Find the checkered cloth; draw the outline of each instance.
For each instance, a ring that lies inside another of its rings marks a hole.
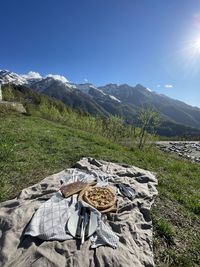
[[[34,215],[31,221],[27,227],[25,234],[28,235],[35,236],[43,240],[59,240],[61,241],[71,239],[73,238],[68,231],[66,227],[66,224],[71,214],[74,213],[77,207],[77,194],[74,195],[68,198],[63,198],[63,197],[60,191],[58,191],[47,201],[41,205]],[[112,231],[110,227],[105,224],[102,220],[101,213],[93,207],[82,201],[82,206],[89,206],[91,210],[97,214],[98,221],[98,225],[97,229],[95,233],[91,238],[92,244],[91,248],[95,248],[102,245],[109,245],[114,248],[116,248],[119,241],[118,236]],[[81,170],[75,169],[69,169],[69,171],[65,173],[65,176],[60,177],[61,183],[64,184],[68,184],[77,181],[91,182],[97,179],[97,185],[106,186],[108,185],[108,175],[103,173],[97,176],[95,172],[88,173]]]

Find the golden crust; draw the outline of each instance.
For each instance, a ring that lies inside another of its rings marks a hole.
[[[84,190],[83,199],[83,200],[92,206],[99,210],[106,210],[113,206],[115,204],[116,200],[115,192],[114,192],[112,188],[108,187],[93,187],[89,186]]]
[[[101,213],[106,213],[110,212],[115,213],[117,212],[117,208],[116,203],[114,205],[107,209],[103,210],[101,210]]]
[[[96,184],[96,182],[93,182],[89,184],[84,188],[82,188],[84,189],[80,191],[82,192],[80,192],[78,197],[78,201],[81,201],[86,190],[91,186],[97,185]]]

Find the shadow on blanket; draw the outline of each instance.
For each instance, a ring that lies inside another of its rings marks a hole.
[[[34,245],[38,247],[39,246],[44,242],[46,241],[39,239],[39,238],[26,235],[25,234],[27,227],[27,226],[30,222],[32,220],[30,220],[23,230],[23,231],[20,237],[20,241],[18,247],[16,248],[20,249],[18,248],[28,249],[34,242]]]

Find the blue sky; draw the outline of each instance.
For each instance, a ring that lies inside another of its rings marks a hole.
[[[7,69],[19,73],[26,73],[30,71],[36,71],[44,75],[49,73],[63,75],[72,82],[83,82],[87,80],[97,85],[102,85],[108,83],[126,83],[133,85],[139,83],[155,91],[200,107],[200,0],[68,0],[0,0],[0,23],[1,27],[0,36],[0,69]]]

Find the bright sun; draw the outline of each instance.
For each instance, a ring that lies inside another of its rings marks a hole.
[[[200,38],[199,38],[195,41],[194,45],[194,49],[195,47],[200,53]]]

